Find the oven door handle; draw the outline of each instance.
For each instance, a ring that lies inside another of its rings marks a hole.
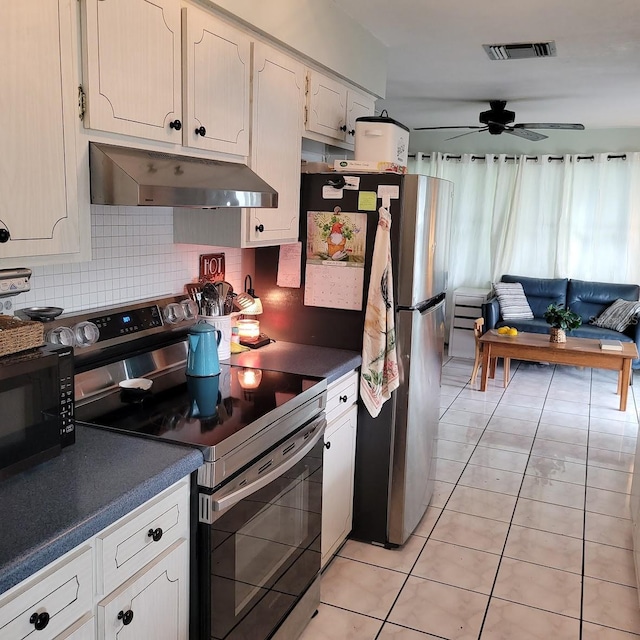
[[[218,499],[212,499],[212,507],[213,511],[222,511],[231,507],[250,495],[265,487],[275,479],[289,470],[293,467],[308,454],[323,436],[326,423],[323,417],[321,426],[313,437],[300,449],[293,455],[284,462],[276,467],[254,482]]]

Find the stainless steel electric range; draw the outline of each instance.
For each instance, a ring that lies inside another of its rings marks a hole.
[[[47,334],[53,341],[64,341],[74,334],[76,363],[76,419],[102,427],[200,448],[206,461],[198,471],[196,558],[192,591],[198,602],[192,613],[191,637],[206,640],[292,640],[298,636],[319,604],[319,586],[323,437],[325,425],[326,381],[283,372],[238,367],[222,362],[220,376],[195,380],[185,376],[187,328],[197,321],[179,296],[65,316],[49,324]],[[154,381],[150,391],[132,394],[118,386],[122,380],[142,377]],[[206,416],[200,415],[204,397],[210,400]]]

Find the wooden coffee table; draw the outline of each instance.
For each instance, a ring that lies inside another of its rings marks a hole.
[[[545,362],[585,367],[606,369],[619,371],[618,390],[620,397],[620,410],[625,412],[627,402],[632,360],[639,357],[636,344],[632,342],[622,342],[622,351],[601,350],[598,339],[567,337],[566,343],[551,343],[548,334],[520,333],[516,336],[506,336],[498,334],[495,330],[490,330],[480,337],[483,355],[481,383],[481,391],[486,391],[491,359],[496,357],[509,358],[527,361]],[[505,385],[509,373],[505,369]]]

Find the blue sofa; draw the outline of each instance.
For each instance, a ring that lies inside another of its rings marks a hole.
[[[614,339],[636,343],[640,353],[640,323],[630,324],[623,333],[589,324],[590,320],[596,317],[617,299],[640,300],[640,289],[639,285],[605,283],[568,279],[547,279],[508,275],[502,275],[501,282],[521,283],[534,316],[533,319],[503,321],[501,317],[498,299],[494,298],[483,304],[482,309],[486,330],[497,328],[505,325],[514,327],[521,331],[537,333],[549,333],[549,326],[543,315],[549,305],[553,303],[567,306],[582,318],[582,326],[566,334],[570,336],[598,339]],[[640,369],[640,359],[635,359],[632,365],[633,369]]]

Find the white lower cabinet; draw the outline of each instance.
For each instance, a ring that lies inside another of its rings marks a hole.
[[[88,614],[84,616],[59,636],[56,637],[56,640],[95,640],[96,636],[95,631],[95,618]]]
[[[328,389],[327,417],[328,423],[325,433],[325,447],[323,467],[323,497],[321,551],[321,564],[323,568],[340,547],[350,532],[352,527],[355,453],[357,422],[357,387],[358,373],[353,371],[331,384]]]
[[[98,640],[188,640],[188,541],[180,540],[173,545],[109,596],[98,604]]]
[[[185,478],[139,507],[104,530],[0,596],[0,640],[96,640],[187,640],[189,635],[188,581],[189,577],[189,479]]]
[[[84,545],[76,551],[51,565],[35,578],[30,579],[19,585],[0,600],[0,640],[21,640],[25,638],[36,637],[40,640],[51,640],[55,638],[77,619],[91,610],[93,598],[93,571],[92,550],[90,546]]]

